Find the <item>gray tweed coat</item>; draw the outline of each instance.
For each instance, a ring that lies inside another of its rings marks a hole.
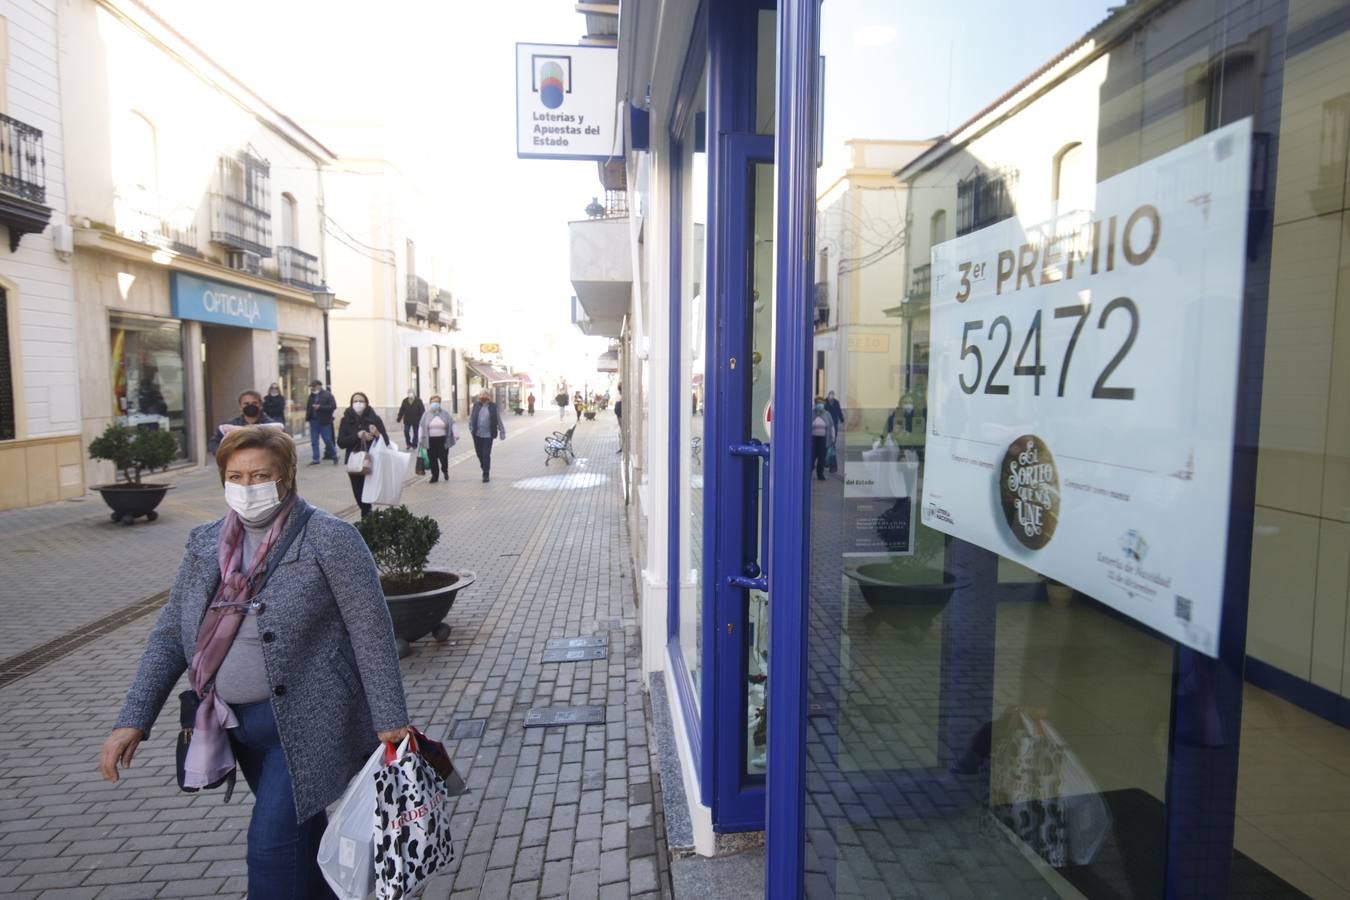
[[[258,621],[274,713],[293,785],[298,821],[308,819],[336,800],[376,746],[377,732],[406,726],[408,722],[394,633],[371,554],[353,526],[317,508],[301,534],[297,535],[257,599],[263,604]],[[190,659],[201,620],[218,584],[217,540],[223,519],[193,529],[171,595],[152,633],[115,727],[138,727],[147,734]],[[290,514],[292,524],[307,505],[300,500]]]

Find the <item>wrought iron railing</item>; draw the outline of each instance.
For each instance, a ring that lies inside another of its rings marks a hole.
[[[405,302],[406,317],[410,320],[417,319],[428,320],[430,309],[430,287],[426,279],[410,274],[407,281],[407,294]]]
[[[213,193],[211,199],[211,240],[229,247],[252,252],[262,257],[272,257],[271,226],[271,216],[268,212],[224,193]]]
[[[277,246],[276,253],[278,280],[300,287],[312,290],[318,287],[321,281],[318,257],[294,247]]]
[[[38,204],[46,205],[45,166],[43,131],[6,115],[0,114],[0,189],[7,193]]]
[[[912,270],[908,295],[911,301],[929,299],[931,294],[931,262],[916,267]]]

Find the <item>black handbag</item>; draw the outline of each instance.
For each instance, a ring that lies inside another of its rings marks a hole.
[[[178,787],[184,792],[195,793],[202,789],[185,786],[185,764],[195,726],[195,722],[201,699],[193,688],[179,694],[180,708],[180,725],[176,745],[176,776]],[[272,551],[257,590],[261,592],[297,535],[303,531],[315,508],[309,505],[304,511],[291,529],[281,539]],[[213,789],[225,785],[224,803],[230,801],[236,782],[237,769],[232,769],[224,776],[204,788]]]

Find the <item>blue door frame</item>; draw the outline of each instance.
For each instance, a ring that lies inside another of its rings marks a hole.
[[[708,71],[707,114],[701,133],[708,153],[708,220],[705,241],[707,257],[704,438],[704,485],[702,670],[697,700],[679,639],[680,540],[682,515],[678,461],[688,442],[680,426],[683,396],[673,396],[669,421],[670,477],[670,529],[668,653],[699,780],[697,797],[712,810],[713,826],[719,832],[758,830],[765,826],[764,777],[745,775],[746,669],[746,591],[727,584],[728,574],[742,574],[745,563],[757,557],[760,517],[754,463],[730,455],[728,445],[744,440],[749,415],[749,242],[752,164],[773,161],[772,136],[754,134],[757,13],[775,6],[774,0],[706,0],[697,16],[669,128],[671,138],[670,333],[670,384],[679,386],[683,314],[681,230],[684,178],[679,136],[688,124],[705,63]]]
[[[773,466],[770,482],[770,555],[767,573],[772,590],[768,691],[768,772],[766,806],[766,896],[777,899],[804,896],[810,517],[809,418],[813,391],[813,277],[818,119],[820,5],[818,0],[780,0],[777,32],[776,235]],[[1174,652],[1166,804],[1165,898],[1228,897],[1231,877],[1257,457],[1265,334],[1269,275],[1259,262],[1248,265],[1237,407],[1241,414],[1235,440],[1222,619],[1217,660],[1179,646]],[[952,598],[955,611],[970,616],[965,629],[944,628],[944,668],[952,652],[992,658],[993,604],[971,597],[967,606]],[[940,805],[980,787],[945,771],[913,772],[916,781],[933,780]],[[972,711],[947,709],[948,677],[944,672],[943,742],[956,741]],[[947,554],[975,554],[974,568],[987,568],[986,552],[954,540]]]

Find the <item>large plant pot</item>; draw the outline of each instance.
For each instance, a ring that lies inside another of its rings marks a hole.
[[[594,420],[596,416],[596,411],[585,411],[583,414],[587,420]]]
[[[98,491],[111,511],[111,521],[131,525],[138,518],[143,517],[152,522],[158,518],[156,509],[172,485],[143,483],[139,485],[127,484],[114,484],[95,486],[94,490]]]
[[[955,590],[963,586],[951,572],[945,573],[941,583],[917,584],[902,583],[896,566],[886,563],[861,565],[844,573],[857,583],[864,600],[870,609],[865,625],[870,633],[880,624],[885,624],[899,631],[907,640],[916,641],[923,639],[935,618],[943,611]]]
[[[477,577],[471,572],[454,572],[447,570],[428,568],[425,573],[433,580],[451,579],[448,583],[422,591],[410,593],[392,593],[386,588],[385,597],[393,622],[400,658],[412,653],[411,643],[429,634],[438,642],[445,642],[450,634],[450,626],[443,621],[452,606],[458,592],[473,583]]]

